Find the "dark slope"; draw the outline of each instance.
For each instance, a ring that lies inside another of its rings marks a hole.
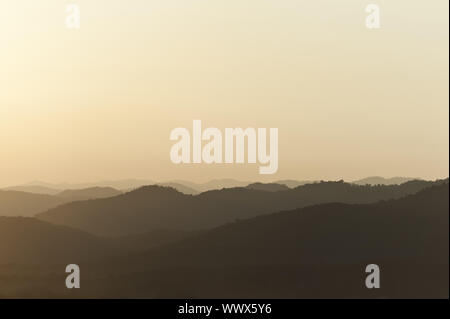
[[[284,191],[289,189],[289,187],[283,184],[273,183],[261,183],[257,182],[259,183],[253,183],[246,186],[247,189],[249,189],[265,191],[271,192]]]
[[[448,263],[449,186],[446,184],[426,189],[416,194],[395,200],[384,201],[372,204],[348,204],[334,203],[318,205],[295,210],[271,214],[233,223],[213,229],[198,237],[183,241],[166,248],[157,259],[161,261],[167,259],[170,264],[173,256],[185,256],[177,261],[177,265],[207,265],[222,266],[226,265],[315,264],[345,264],[383,260],[413,262]]]
[[[296,188],[296,187],[319,182],[320,181],[312,181],[314,180],[307,181],[303,181],[287,179],[288,180],[278,180],[273,182],[275,183],[285,185],[290,188]]]
[[[63,226],[59,226],[47,223],[33,218],[21,217],[0,217],[0,264],[19,263],[30,265],[31,264],[48,264],[61,263],[66,264],[98,259],[114,255],[116,252],[111,245],[107,242],[90,234]]]
[[[433,184],[433,182],[419,181],[412,181],[401,185],[383,186],[361,186],[340,182],[327,182],[310,184],[283,191],[269,192],[244,188],[235,188],[204,192],[196,196],[182,194],[173,189],[156,186],[147,186],[125,194],[110,198],[68,203],[38,215],[37,217],[48,222],[70,226],[98,235],[109,236],[120,236],[143,233],[158,229],[167,229],[190,230],[206,229],[239,219],[248,218],[267,213],[303,207],[316,204],[333,202],[352,203],[369,203],[381,200],[395,198],[414,193]]]
[[[221,297],[228,298],[389,298],[448,298],[449,218],[449,188],[447,184],[427,189],[417,194],[400,199],[364,205],[326,204],[262,216],[220,227],[201,235],[142,254],[115,259],[95,266],[109,274],[93,286],[109,278],[114,272],[115,283],[103,291],[104,296],[126,297],[205,298]],[[366,264],[377,263],[381,270],[381,289],[369,290],[364,285]]]
[[[221,297],[228,298],[403,298],[426,298],[431,297],[448,298],[449,183],[422,190],[416,194],[397,199],[368,204],[353,204],[331,203],[265,215],[224,225],[199,234],[188,234],[188,238],[137,253],[133,249],[139,241],[154,237],[150,235],[133,236],[124,240],[121,247],[128,247],[126,253],[92,263],[82,264],[83,288],[69,293],[63,284],[64,274],[60,268],[51,265],[35,270],[28,266],[0,267],[0,281],[7,284],[0,285],[0,294],[4,296],[66,297],[205,298]],[[365,266],[370,263],[377,263],[381,269],[381,289],[369,290],[364,286]],[[138,201],[141,196],[148,198],[145,189],[133,194]],[[1,238],[1,242],[17,242],[16,237]],[[154,196],[167,195],[166,190],[160,188],[161,193]],[[79,246],[90,247],[91,243],[87,241]],[[23,228],[15,234],[29,233]],[[78,251],[69,245],[67,251]],[[45,227],[39,227],[39,232],[50,225],[44,223]],[[144,244],[140,249],[151,246]],[[65,240],[51,238],[60,242]],[[42,249],[35,246],[35,251]]]
[[[65,226],[54,225],[34,218],[24,217],[0,217],[0,265],[12,264],[29,265],[47,265],[91,262],[113,256],[145,251],[162,245],[175,242],[192,237],[199,233],[180,231],[160,230],[149,233],[123,237],[105,238],[92,235],[88,233]]]
[[[72,190],[66,190],[53,195],[32,193],[20,191],[6,190],[0,190],[0,216],[15,216],[30,217],[48,210],[62,204],[72,202],[72,201],[111,197],[123,193],[113,188],[105,187],[92,187],[92,188]]]

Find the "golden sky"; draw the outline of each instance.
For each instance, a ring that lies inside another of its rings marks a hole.
[[[77,0],[0,0],[0,187],[35,180],[79,182],[136,177],[156,180],[185,179],[197,181],[226,177],[244,180],[305,179],[355,179],[371,175],[443,178],[449,175],[448,34],[448,0],[344,1],[322,0],[159,0]],[[276,175],[260,176],[256,164],[176,165],[170,161],[169,152],[173,144],[169,139],[170,131],[177,126],[191,129],[193,119],[200,119],[205,127],[277,127],[279,131],[279,169]],[[81,30],[70,30],[65,27],[65,5],[71,2],[79,4],[81,11]],[[365,28],[365,5],[376,2],[381,8],[381,29],[372,30]]]

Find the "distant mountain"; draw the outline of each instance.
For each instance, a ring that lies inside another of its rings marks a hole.
[[[169,230],[165,229],[159,229],[146,233],[126,236],[114,237],[103,238],[104,240],[113,245],[119,249],[119,251],[136,252],[142,252],[161,246],[187,239],[198,235],[203,232],[195,231]]]
[[[397,185],[413,180],[417,180],[417,178],[401,177],[397,177],[387,178],[376,176],[372,176],[374,177],[369,177],[354,181],[352,183],[360,185],[390,185],[399,184]]]
[[[5,190],[16,191],[31,193],[36,194],[55,195],[61,191],[60,189],[51,188],[43,186],[35,185],[23,185],[21,186],[16,186],[8,187],[1,190]]]
[[[213,190],[219,190],[225,188],[229,188],[242,187],[246,186],[251,183],[247,181],[240,181],[232,179],[215,179],[205,183],[196,183],[188,181],[182,180],[178,180],[170,181],[171,183],[175,183],[184,185],[199,192],[203,192]]]
[[[92,235],[63,226],[53,225],[33,218],[19,217],[0,217],[0,264],[17,263],[24,263],[29,265],[36,264],[72,263],[76,263],[88,260],[92,261],[98,258],[103,258],[117,254],[117,250],[107,242]]]
[[[273,183],[253,183],[248,185],[247,184],[246,188],[256,190],[266,191],[273,192],[288,190],[290,188],[289,187],[283,184]]]
[[[165,183],[158,183],[157,185],[165,187],[170,187],[175,189],[180,192],[184,194],[191,195],[195,195],[200,193],[201,192],[197,190],[179,183],[171,182],[167,182]]]
[[[249,184],[250,182],[234,180],[235,179],[217,179],[204,183],[196,183],[184,180],[174,180],[163,182],[156,182],[151,180],[141,179],[125,179],[119,180],[102,181],[86,183],[50,183],[39,181],[34,181],[27,184],[8,188],[6,189],[22,190],[26,191],[35,189],[37,190],[42,189],[43,191],[46,189],[53,190],[50,194],[55,194],[63,190],[80,189],[96,187],[109,187],[124,191],[131,191],[143,186],[154,185],[160,185],[172,187],[176,189],[180,189],[181,192],[188,194],[195,194],[206,191],[220,189],[224,188],[243,187]]]
[[[296,188],[296,187],[304,185],[319,182],[317,181],[307,181],[289,180],[278,180],[273,183],[282,184],[283,184],[289,187],[290,188]]]
[[[73,202],[51,209],[36,216],[41,219],[52,223],[66,225],[98,235],[105,236],[122,236],[149,232],[156,229],[197,230],[206,229],[239,219],[248,218],[267,213],[303,207],[323,203],[337,202],[346,203],[368,203],[400,197],[417,192],[432,185],[445,182],[412,181],[401,185],[379,186],[363,186],[339,182],[325,182],[305,185],[283,191],[271,192],[242,188],[232,188],[205,192],[195,196],[185,195],[171,188],[156,186],[146,186],[131,192],[110,198]]]
[[[67,202],[67,199],[62,198],[55,196],[41,194],[37,194],[15,191],[4,191],[0,190],[0,216],[31,216]]]
[[[57,196],[71,201],[80,200],[84,200],[100,198],[104,198],[116,196],[122,194],[122,192],[110,187],[92,187],[90,188],[81,189],[73,190],[65,190],[55,195]]]
[[[124,179],[122,180],[117,180],[103,181],[84,183],[50,183],[39,181],[35,181],[30,183],[24,186],[41,186],[60,190],[81,189],[96,187],[110,187],[119,190],[129,190],[138,188],[147,185],[151,185],[156,183],[150,180],[140,179]]]

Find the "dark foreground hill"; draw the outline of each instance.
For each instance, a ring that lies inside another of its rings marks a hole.
[[[448,298],[449,232],[449,187],[446,183],[400,199],[360,205],[336,204],[326,204],[262,216],[219,227],[199,236],[160,248],[148,253],[112,262],[114,273],[119,274],[118,285],[112,285],[105,294],[115,291],[119,294],[128,287],[140,287],[133,290],[134,296],[145,297],[289,297],[293,298],[308,297],[433,297]],[[370,290],[365,287],[365,266],[374,263],[380,266],[382,289]]]
[[[117,253],[111,244],[106,241],[87,233],[64,226],[53,225],[33,218],[23,217],[0,217],[0,264],[16,263],[29,265],[36,264],[70,263],[77,261],[93,260],[113,255]]]
[[[143,233],[158,229],[193,230],[206,229],[236,220],[253,217],[267,213],[298,208],[316,204],[336,202],[353,204],[362,203],[368,203],[400,197],[417,192],[434,184],[439,184],[444,182],[411,181],[401,185],[362,186],[340,182],[325,182],[305,185],[292,189],[273,192],[244,188],[235,188],[204,192],[195,196],[182,194],[171,188],[156,186],[147,186],[128,193],[110,198],[74,202],[59,206],[37,216],[41,219],[52,223],[65,225],[103,236],[122,236]]]
[[[165,244],[182,240],[193,236],[198,233],[168,230],[160,230],[148,233],[122,237],[108,238],[98,237],[82,231],[65,226],[56,225],[28,217],[0,217],[0,265],[14,264],[35,265],[42,266],[56,264],[64,264],[99,260],[128,253],[141,252]]]
[[[383,201],[371,204],[353,204],[331,203],[265,215],[224,225],[177,242],[157,247],[146,252],[134,253],[105,259],[101,262],[82,264],[83,282],[80,290],[70,292],[63,286],[64,272],[50,266],[38,274],[25,267],[18,266],[14,268],[0,267],[0,282],[4,278],[9,285],[0,286],[0,294],[10,297],[12,290],[18,296],[102,297],[167,298],[313,298],[449,298],[449,187],[447,183],[434,186],[400,199]],[[369,290],[365,286],[365,266],[373,263],[379,265],[381,272],[381,288]],[[10,280],[12,274],[23,272],[15,281]],[[13,290],[20,282],[22,288]]]
[[[192,188],[179,183],[172,182],[168,182],[166,183],[161,183],[157,185],[165,187],[170,187],[175,189],[180,192],[184,194],[191,195],[195,195],[201,193],[195,189]]]
[[[393,262],[426,263],[445,264],[449,259],[449,186],[445,185],[431,187],[416,194],[395,200],[383,201],[372,204],[348,204],[334,203],[311,206],[301,209],[270,214],[232,223],[216,228],[196,237],[169,246],[147,259],[153,264],[156,258],[159,265],[198,266],[276,265],[330,265],[349,264],[381,260]],[[184,256],[180,260],[175,256]]]

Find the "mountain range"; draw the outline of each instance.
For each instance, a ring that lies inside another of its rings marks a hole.
[[[25,184],[3,188],[3,190],[10,190],[41,194],[54,195],[64,190],[81,189],[96,187],[110,187],[125,192],[133,190],[146,185],[153,185],[170,186],[185,194],[196,194],[211,190],[219,190],[223,188],[227,188],[244,187],[253,183],[249,181],[241,181],[233,179],[214,179],[205,183],[199,183],[183,180],[174,180],[159,182],[146,179],[123,179],[119,180],[102,181],[85,183],[49,183],[40,181],[36,181]],[[401,177],[386,178],[377,176],[373,176],[350,182],[361,185],[386,185],[401,184],[408,181],[419,178]],[[290,188],[295,188],[307,184],[321,182],[317,180],[300,180],[286,179],[284,180],[276,180],[268,184],[279,184],[284,185]],[[264,184],[266,183],[253,182],[259,184]]]
[[[122,194],[122,192],[109,187],[91,187],[91,188],[72,190],[65,190],[52,195],[10,190],[0,190],[0,216],[33,216],[36,214],[69,202],[101,198],[110,197]]]
[[[315,193],[310,189],[332,190],[342,197],[326,203],[310,205],[306,207],[268,213],[229,222],[200,232],[166,231],[110,238],[91,234],[71,227],[60,226],[32,218],[0,218],[0,295],[33,297],[182,298],[431,298],[448,298],[449,225],[449,179],[432,183],[420,181],[409,182],[402,186],[358,186],[339,182],[310,184],[300,188],[310,196]],[[83,274],[82,289],[69,292],[62,283],[64,278],[63,264],[79,263]],[[381,270],[382,289],[369,290],[364,287],[365,266],[371,263],[378,264]],[[154,199],[166,196],[208,199],[208,197],[183,195],[173,190],[155,186],[128,193],[128,196],[140,196],[150,191]],[[211,192],[214,199],[220,200],[224,194],[244,192],[240,200],[251,192],[260,192],[266,196],[292,191],[269,192],[238,188]],[[356,194],[363,197],[359,200],[353,198],[354,203],[343,203]],[[105,218],[116,219],[116,215],[104,213]],[[130,206],[126,213],[131,214],[135,208]],[[234,208],[231,204],[228,208],[230,215]],[[124,194],[112,198],[128,198]],[[105,201],[109,198],[85,202]],[[10,243],[17,243],[12,249]]]
[[[373,177],[369,177],[354,181],[352,183],[360,185],[389,185],[400,184],[413,180],[418,180],[418,178],[398,177],[386,178],[378,176],[371,176]]]
[[[145,186],[133,191],[109,198],[72,202],[55,207],[37,215],[38,219],[56,224],[64,225],[102,236],[123,236],[143,233],[159,229],[192,230],[199,230],[206,229],[242,219],[278,211],[298,208],[323,203],[338,202],[352,204],[360,204],[392,199],[415,193],[434,184],[442,184],[449,180],[432,182],[426,181],[411,181],[400,185],[376,186],[348,184],[342,181],[334,182],[323,182],[303,185],[296,188],[272,192],[246,188],[230,188],[205,192],[195,196],[183,194],[170,187],[154,186]]]

